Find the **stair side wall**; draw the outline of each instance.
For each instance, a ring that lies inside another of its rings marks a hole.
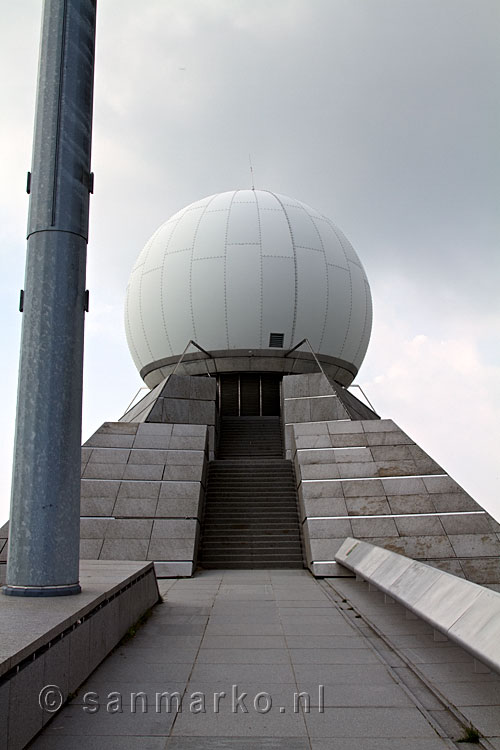
[[[191,575],[194,570],[204,501],[208,459],[208,430],[206,425],[144,423],[120,423],[105,423],[85,444],[82,450],[81,549],[81,559],[126,559],[154,561],[156,574],[160,577]]]
[[[208,426],[209,451],[210,461],[214,458],[217,443],[218,421],[217,396],[217,385],[214,377],[194,377],[183,375],[172,375],[154,388],[120,418],[120,422],[201,425]]]

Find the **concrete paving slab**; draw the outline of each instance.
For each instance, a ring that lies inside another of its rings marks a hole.
[[[488,737],[495,737],[500,738],[500,711],[498,705],[490,705],[486,706],[466,706],[461,708],[461,711],[472,724],[472,725],[478,729],[480,733]]]
[[[167,741],[166,750],[200,750],[201,747],[204,750],[310,750],[309,739],[301,738],[288,737],[284,739],[277,737],[254,737],[250,738],[230,737],[214,737],[200,736],[198,737],[175,737],[171,738]]]
[[[346,635],[331,637],[333,636],[318,636],[300,635],[296,636],[290,635],[286,636],[286,642],[289,649],[328,649],[333,647],[336,649],[343,649],[366,648],[366,640],[359,635],[354,634],[345,636]]]
[[[264,636],[277,636],[282,634],[282,627],[278,618],[265,622],[214,622],[210,619],[205,632],[205,637],[212,636],[251,636],[255,635]]]
[[[485,705],[488,706],[493,705],[500,706],[500,679],[491,681],[491,675],[488,675],[490,681],[484,682],[480,682],[476,681],[472,684],[465,682],[453,683],[451,682],[446,685],[446,693],[448,698],[457,706],[461,708],[472,705],[477,706]]]
[[[158,650],[176,648],[181,649],[188,649],[193,647],[198,648],[202,639],[202,635],[192,636],[173,635],[161,636],[156,636],[153,642],[143,628],[134,637],[134,643],[137,647],[146,648],[152,647],[154,642],[154,648]]]
[[[98,678],[101,684],[108,682],[111,684],[115,681],[123,681],[132,674],[136,680],[142,682],[154,680],[160,682],[169,683],[167,682],[187,680],[192,668],[192,662],[182,663],[156,664],[144,663],[140,661],[140,654],[135,658],[130,658],[126,660],[107,660],[99,670],[99,674],[93,680],[94,684]]]
[[[312,605],[315,609],[324,608],[331,608],[331,601],[326,598],[320,600],[316,600],[312,603],[307,600],[295,600],[297,599],[284,600],[280,599],[276,604],[279,610],[294,609],[309,609]]]
[[[280,648],[282,649],[286,648],[286,643],[283,636],[275,635],[235,635],[237,636],[223,635],[219,636],[215,635],[206,634],[201,644],[201,649],[234,649],[257,650],[267,650]]]
[[[299,648],[289,650],[291,660],[293,665],[312,664],[327,664],[331,665],[346,664],[380,664],[379,660],[373,651],[369,648],[359,648],[355,649],[347,648],[340,649],[336,648],[315,648],[306,649]]]
[[[205,736],[240,737],[261,735],[269,737],[275,736],[281,739],[287,737],[308,737],[302,713],[281,712],[272,708],[269,712],[263,713],[256,711],[253,705],[254,696],[250,696],[247,705],[247,713],[227,711],[216,713],[205,713],[195,714],[191,712],[184,712],[177,717],[173,730],[173,735],[196,736]]]
[[[161,737],[135,736],[137,737],[114,737],[106,736],[84,737],[80,734],[74,734],[76,735],[50,736],[45,735],[36,739],[32,747],[36,750],[66,750],[77,747],[81,750],[103,750],[104,746],[107,750],[165,750],[165,739]]]
[[[351,627],[346,623],[337,623],[326,620],[326,622],[316,623],[309,623],[305,621],[297,622],[283,622],[283,630],[286,635],[331,635],[332,637],[336,635],[348,635],[352,633]]]
[[[387,670],[383,665],[375,664],[361,665],[343,664],[332,665],[326,664],[295,664],[294,670],[298,684],[302,683],[329,684],[370,684],[389,685],[393,684],[393,679]]]
[[[457,662],[462,663],[473,664],[473,657],[462,649],[455,646],[450,647],[448,643],[443,647],[429,647],[403,648],[402,652],[411,658],[412,662],[416,664],[451,663]]]
[[[279,649],[275,648],[258,649],[230,648],[218,648],[216,649],[206,648],[200,650],[197,659],[197,664],[267,664],[271,665],[278,664],[289,664],[289,654],[286,648]]]
[[[69,705],[61,713],[57,715],[44,731],[45,737],[50,735],[62,737],[75,735],[84,736],[92,735],[101,738],[101,748],[107,748],[107,738],[121,736],[155,736],[165,738],[168,734],[176,716],[175,712],[169,713],[143,712],[135,713],[127,711],[112,713],[106,709],[105,705],[95,713],[86,713],[80,705]]]
[[[356,750],[402,750],[402,743],[401,738],[394,739],[388,738],[356,738]],[[434,739],[425,739],[421,738],[417,739],[407,738],[404,739],[404,750],[440,750],[449,749],[450,745],[437,737]],[[352,750],[353,744],[351,737],[345,737],[344,738],[318,739],[311,740],[311,750]]]
[[[155,639],[150,639],[150,647],[145,648],[138,646],[134,647],[134,658],[138,658],[143,664],[151,664],[160,663],[162,664],[189,663],[194,661],[198,652],[198,647],[180,648],[176,646],[164,646],[160,648],[155,648]],[[121,648],[116,652],[116,655],[123,658],[124,662],[129,660],[129,652],[127,648]]]
[[[329,738],[336,735],[343,737],[357,738],[361,737],[374,738],[400,738],[402,745],[406,738],[424,738],[435,739],[436,733],[417,708],[400,708],[396,711],[386,708],[377,708],[365,707],[361,710],[357,708],[326,708],[324,713],[310,714],[305,715],[305,720],[311,737],[320,737]]]
[[[310,703],[311,707],[317,707],[320,703],[326,707],[352,707],[360,709],[367,707],[390,707],[395,708],[412,706],[413,705],[408,695],[395,683],[382,685],[376,684],[359,684],[353,685],[348,683],[334,684],[324,684],[322,690],[320,699],[318,683],[298,681],[297,692],[306,692],[310,697]]]

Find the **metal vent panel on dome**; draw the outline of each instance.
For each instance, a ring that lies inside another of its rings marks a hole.
[[[284,338],[284,333],[270,333],[269,342],[269,347],[278,348],[283,348]]]

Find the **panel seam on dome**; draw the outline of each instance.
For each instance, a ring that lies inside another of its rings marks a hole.
[[[358,359],[359,352],[360,352],[364,343],[367,325],[368,317],[368,307],[369,289],[368,284],[366,279],[363,279],[364,283],[365,297],[365,312],[364,323],[362,333],[358,347],[355,354],[353,358],[354,363],[357,363]]]
[[[293,232],[291,225],[290,219],[283,203],[278,196],[270,191],[265,191],[272,195],[279,203],[286,218],[292,244],[294,268],[294,309],[292,327],[291,338],[288,346],[292,346],[294,341],[297,316],[298,290],[298,278],[297,255]]]
[[[168,256],[168,249],[176,229],[183,215],[182,213],[176,222],[174,227],[168,238],[165,249],[161,268],[160,281],[160,303],[163,327],[168,345],[170,351],[172,357],[174,354],[173,348],[171,343],[165,318],[164,297],[164,289],[165,287],[164,282],[166,261]]]
[[[205,256],[197,258],[193,258],[193,263],[201,262],[205,261],[209,259],[219,259],[224,258],[224,255],[212,255],[210,256]]]
[[[259,340],[261,349],[263,346],[263,293],[264,281],[263,277],[264,273],[263,268],[263,259],[262,236],[260,214],[260,210],[257,193],[254,192],[255,203],[256,207],[257,215],[259,239],[259,243],[251,243],[254,244],[258,244],[260,248],[259,258],[260,272],[260,317],[259,315],[260,323],[260,336]]]
[[[142,304],[142,283],[145,275],[144,268],[154,243],[164,225],[163,222],[156,230],[146,244],[145,249],[146,250],[144,260],[143,269],[139,281],[139,301],[138,299],[139,314],[141,325],[145,341],[152,361],[155,359],[149,340],[144,322]]]
[[[196,225],[192,241],[191,252],[189,268],[188,292],[193,335],[193,339],[196,340],[197,336],[195,320],[192,290],[192,286],[193,264],[195,260],[200,260],[194,258],[195,246],[199,228],[202,220],[210,205],[215,200],[216,196],[215,194],[202,209]],[[203,258],[204,261],[207,258]]]
[[[313,225],[318,237],[320,243],[325,264],[326,278],[326,298],[325,315],[318,348],[318,352],[320,353],[323,342],[328,318],[329,306],[329,275],[327,258],[323,241],[318,228],[316,225],[314,217],[304,208],[304,210]]]
[[[327,266],[328,265],[334,268],[337,268],[346,272],[347,273],[349,273],[349,269],[347,266],[347,268],[343,266],[333,263],[327,262]]]
[[[234,191],[230,201],[227,213],[227,217],[224,242],[224,272],[223,276],[224,288],[224,310],[226,334],[227,349],[229,349],[228,309],[227,292],[227,255],[228,237],[229,223],[231,216],[231,209],[238,191]]]
[[[144,277],[144,273],[142,273],[139,280],[139,315],[142,329],[145,341],[152,360],[154,360],[154,356],[151,348],[144,323],[142,305],[142,282]]]
[[[299,249],[302,249],[309,250],[313,252],[323,253],[324,255],[324,250],[320,248],[316,248],[304,245],[297,245],[295,246]]]
[[[130,317],[129,294],[129,289],[127,286],[126,297],[125,311],[126,327],[126,331],[129,330],[130,341],[133,351],[133,357],[136,361],[136,366],[139,365],[139,369],[142,369],[143,364],[139,355],[134,339],[132,331],[132,327],[130,323]],[[135,352],[135,358],[134,357]]]
[[[339,231],[332,221],[328,220],[328,222],[332,229],[341,247],[345,257],[347,265],[347,270],[349,275],[350,295],[350,302],[348,322],[344,339],[342,346],[339,352],[339,357],[340,359],[344,350],[350,329],[352,314],[352,289],[353,291],[351,271],[349,265],[349,259],[345,250]]]

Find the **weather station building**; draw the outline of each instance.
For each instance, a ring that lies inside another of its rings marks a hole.
[[[475,582],[499,589],[500,580],[498,524],[431,458],[390,419],[382,418],[349,390],[367,351],[372,323],[371,291],[361,262],[348,240],[330,219],[300,201],[265,190],[236,190],[205,197],[180,210],[157,229],[136,260],[126,293],[125,324],[130,353],[149,391],[116,422],[105,422],[82,448],[81,513],[81,555],[83,559],[154,561],[157,577],[189,576],[201,568],[263,568],[306,567],[316,576],[346,575],[334,556],[349,536],[391,550]]]

